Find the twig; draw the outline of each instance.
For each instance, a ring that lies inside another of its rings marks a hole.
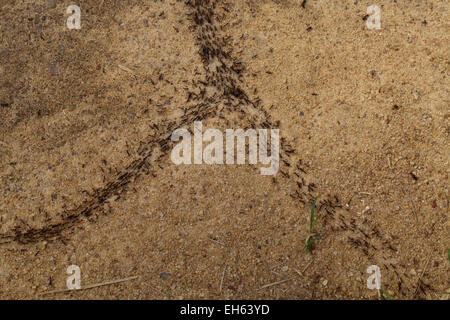
[[[223,271],[220,283],[219,292],[222,292],[223,283],[224,279],[227,266],[225,266]]]
[[[125,66],[118,64],[118,67],[123,70],[131,74],[136,78],[137,78],[137,76],[135,72],[129,68]]]
[[[133,280],[138,278],[138,276],[133,276],[127,278],[116,280],[104,282],[102,283],[85,286],[79,289],[68,289],[49,291],[45,292],[40,294],[40,295],[44,295],[58,293],[64,293],[68,292],[85,290],[89,289],[108,285],[115,284],[127,281]]]
[[[299,269],[294,269],[294,270],[298,275],[303,276],[303,274],[313,261],[312,259],[303,269],[302,271],[297,270]]]
[[[303,269],[301,272],[303,274],[310,265],[312,264],[313,260],[311,260]]]
[[[278,285],[286,282],[292,280],[290,279],[286,279],[284,280],[283,280],[276,282],[268,284],[265,285],[258,289],[259,290],[260,290],[270,287]]]
[[[413,298],[414,297],[416,296],[418,291],[420,287],[420,285],[422,278],[424,275],[428,266],[431,256],[431,254],[430,254],[427,260],[423,270],[419,278],[418,278],[416,290],[415,290]]]
[[[413,210],[414,215],[416,222],[417,225],[419,225],[418,214],[419,209],[418,211],[417,208],[418,207],[416,207],[411,199],[409,199],[411,206]]]
[[[270,271],[278,276],[283,276],[281,274],[273,270]]]

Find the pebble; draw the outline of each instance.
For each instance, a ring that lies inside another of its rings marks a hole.
[[[50,73],[53,75],[58,75],[58,70],[56,65],[55,64],[51,64],[50,67]]]
[[[170,273],[162,272],[160,275],[160,277],[162,280],[166,280],[170,277]]]

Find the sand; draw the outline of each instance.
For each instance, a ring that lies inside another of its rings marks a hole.
[[[377,1],[383,19],[380,31],[366,28],[368,1],[292,0],[157,1],[81,0],[81,30],[68,30],[66,9],[72,1],[0,1],[0,299],[378,299],[377,291],[367,289],[368,266],[380,266],[382,287],[395,299],[445,299],[449,284],[449,120],[449,5],[447,1]],[[174,165],[170,158],[172,132],[178,128],[192,129],[194,120],[201,120],[204,128],[279,128],[281,167],[276,176],[263,176],[256,165]],[[67,266],[80,266],[82,287],[137,276],[132,280],[79,291],[41,295],[48,291],[66,289]],[[316,241],[311,252],[306,254],[302,241],[308,237],[311,204],[318,195]]]

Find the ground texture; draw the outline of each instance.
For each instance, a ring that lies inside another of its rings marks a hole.
[[[0,298],[119,299],[378,299],[377,292],[367,288],[367,266],[380,266],[382,286],[395,299],[441,299],[449,287],[448,234],[449,186],[449,5],[447,1],[378,0],[382,15],[382,30],[369,30],[364,22],[369,1],[301,0],[164,0],[85,0],[78,3],[82,11],[81,30],[66,29],[68,1],[0,1]],[[204,128],[278,128],[281,136],[281,166],[277,176],[261,176],[257,167],[249,165],[174,165],[170,159],[172,132],[178,128],[192,129],[195,120],[202,120]],[[81,268],[82,286],[134,276],[138,279],[82,291],[41,296],[44,292],[66,288],[67,266],[74,264]],[[311,253],[306,255],[302,241],[308,236],[309,212],[313,199],[318,196],[317,240]]]

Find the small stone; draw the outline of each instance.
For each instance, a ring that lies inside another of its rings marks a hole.
[[[432,204],[432,208],[436,208],[437,206],[437,201],[435,200],[433,200]]]
[[[328,282],[329,281],[325,279],[322,283],[324,285],[322,286],[327,286]]]
[[[283,266],[282,269],[283,272],[287,272],[289,269],[289,267],[287,266]]]
[[[53,75],[58,75],[58,70],[56,65],[55,64],[51,64],[50,67],[50,73]]]
[[[164,272],[160,274],[160,278],[163,280],[167,280],[170,276],[170,273],[169,273]]]

